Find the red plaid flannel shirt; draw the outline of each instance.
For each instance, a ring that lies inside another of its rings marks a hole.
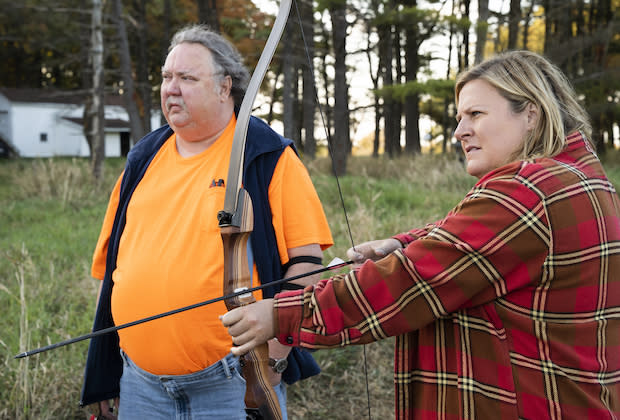
[[[620,418],[620,204],[615,189],[607,179],[601,165],[579,132],[568,137],[566,150],[553,159],[519,162],[502,167],[484,176],[455,208],[442,221],[396,236],[406,247],[375,263],[368,261],[358,271],[334,277],[304,291],[282,293],[275,298],[279,341],[314,349],[344,346],[396,336],[395,361],[396,415],[398,419],[599,419]]]

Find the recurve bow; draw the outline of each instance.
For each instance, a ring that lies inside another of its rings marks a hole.
[[[224,279],[223,290],[224,296],[251,287],[251,268],[248,263],[247,248],[249,237],[253,229],[254,218],[251,198],[242,185],[242,175],[247,132],[252,106],[272,57],[286,25],[292,0],[282,0],[276,20],[249,83],[237,117],[226,185],[224,209],[218,213],[218,217],[224,249]],[[268,379],[270,370],[268,345],[265,344],[241,356],[241,365],[246,384],[245,404],[249,418],[282,419],[282,414],[277,396]],[[251,293],[224,300],[228,310],[255,302]]]

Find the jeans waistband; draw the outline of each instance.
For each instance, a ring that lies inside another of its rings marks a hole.
[[[176,381],[180,383],[185,382],[190,382],[220,374],[230,378],[232,375],[232,369],[239,369],[239,358],[230,353],[215,363],[202,370],[188,374],[176,375],[157,375],[144,370],[134,363],[125,352],[121,349],[121,356],[127,366],[128,366],[145,379],[154,382],[163,382],[174,379]]]

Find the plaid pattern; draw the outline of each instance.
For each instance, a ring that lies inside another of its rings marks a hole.
[[[396,417],[400,419],[620,419],[620,212],[620,203],[614,188],[607,179],[600,164],[579,133],[568,136],[566,150],[554,158],[509,164],[484,176],[453,211],[437,223],[396,236],[407,247],[375,263],[367,262],[356,272],[331,278],[303,291],[278,294],[275,304],[278,321],[278,337],[282,342],[315,349],[363,343],[396,335],[395,361]]]

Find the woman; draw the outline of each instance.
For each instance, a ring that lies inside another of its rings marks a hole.
[[[620,418],[620,281],[615,273],[620,272],[620,205],[615,189],[607,179],[589,141],[590,128],[587,117],[564,75],[542,56],[526,51],[513,51],[488,60],[459,76],[455,87],[458,125],[455,134],[465,152],[468,173],[480,179],[468,194],[442,221],[380,241],[367,242],[348,253],[363,265],[349,274],[337,276],[301,291],[283,293],[252,306],[233,310],[221,318],[241,353],[273,336],[290,345],[316,349],[364,343],[396,335],[395,362],[396,418],[567,419]]]

